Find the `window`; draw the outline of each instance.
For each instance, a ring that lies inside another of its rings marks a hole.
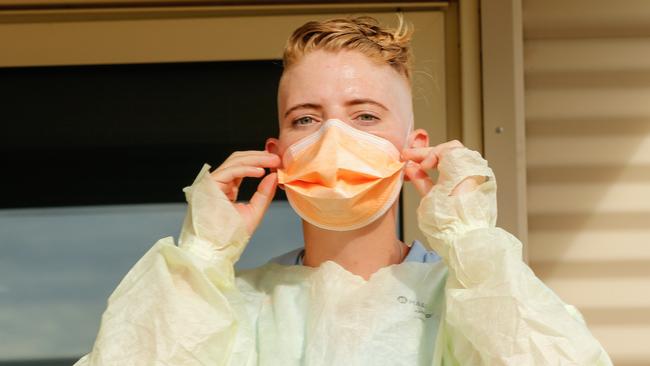
[[[358,13],[369,14],[390,25],[397,21],[391,4],[343,5],[298,5],[271,10],[272,6],[228,7],[165,7],[164,11],[138,7],[116,11],[117,6],[91,9],[30,11],[0,26],[0,42],[5,47],[0,64],[0,91],[3,101],[2,163],[6,167],[2,187],[6,197],[0,197],[0,239],[3,251],[0,261],[0,362],[46,359],[48,364],[69,364],[91,349],[108,296],[128,270],[158,239],[171,235],[177,240],[186,206],[181,188],[191,184],[204,162],[215,167],[235,149],[262,149],[265,138],[276,133],[276,93],[282,47],[291,31],[308,20]],[[446,82],[454,77],[455,66],[445,70],[457,47],[446,43],[446,3],[432,2],[402,8],[407,18],[416,25],[414,103],[417,127],[427,128],[435,144],[449,139],[447,127],[458,118],[451,111],[458,107],[456,95],[446,93]],[[301,246],[300,221],[280,194],[237,266],[241,269],[258,265],[277,255]],[[419,200],[414,190],[404,191],[404,239],[416,239],[415,208]],[[251,181],[241,194],[248,198],[256,184]],[[279,239],[269,246],[270,237]]]

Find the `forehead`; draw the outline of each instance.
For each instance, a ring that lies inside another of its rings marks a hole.
[[[286,71],[282,77],[279,88],[278,95],[280,109],[306,100],[319,101],[370,97],[386,104],[397,103],[406,86],[405,78],[388,65],[377,63],[358,51],[345,50],[334,52],[322,50],[316,50],[304,56],[301,60]]]

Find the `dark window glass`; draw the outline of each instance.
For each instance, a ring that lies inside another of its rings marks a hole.
[[[0,136],[0,156],[4,178],[0,182],[0,208],[176,202],[184,202],[182,187],[190,185],[204,162],[215,168],[234,150],[263,150],[266,137],[277,136],[277,117],[276,94],[282,67],[280,59],[260,61],[208,62],[9,68],[0,69],[0,97],[2,101],[2,132]],[[248,197],[256,187],[257,180],[244,180],[241,198]],[[276,198],[285,199],[281,191]]]

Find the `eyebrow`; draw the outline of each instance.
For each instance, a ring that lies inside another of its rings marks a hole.
[[[377,106],[387,111],[389,109],[381,103],[372,99],[366,98],[356,98],[358,99],[353,99],[345,102],[344,105],[347,107],[360,104],[372,104]],[[293,111],[299,109],[314,109],[321,110],[322,106],[318,104],[314,103],[304,103],[293,106],[286,111],[284,116],[285,118]]]

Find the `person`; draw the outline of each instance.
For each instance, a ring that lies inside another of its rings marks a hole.
[[[264,151],[235,152],[213,171],[205,163],[191,186],[183,188],[188,205],[177,247],[172,237],[162,238],[133,266],[109,298],[93,348],[75,365],[612,365],[609,356],[590,332],[578,308],[565,303],[522,262],[522,245],[516,237],[496,226],[496,179],[485,158],[454,140],[430,147],[427,131],[413,128],[411,26],[400,16],[397,28],[387,28],[369,16],[347,17],[308,22],[294,31],[286,44],[283,57],[284,69],[278,88],[279,137],[267,139]],[[236,273],[233,267],[265,214],[278,186],[286,191],[289,202],[303,220],[304,248],[282,255],[257,268]],[[428,242],[405,244],[396,233],[399,192],[404,180],[415,186],[422,197],[417,211],[418,223]],[[238,188],[243,178],[262,178],[250,202],[237,202]],[[436,168],[440,176],[434,185],[430,174]]]

